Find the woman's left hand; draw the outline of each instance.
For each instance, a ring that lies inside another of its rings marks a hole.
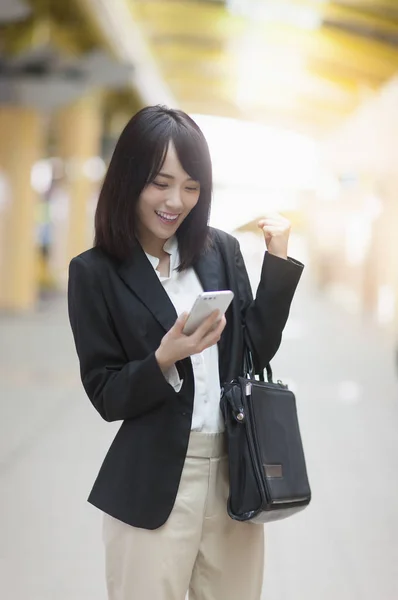
[[[291,224],[289,220],[278,213],[268,213],[258,223],[258,227],[263,230],[265,240],[268,252],[283,259],[287,259],[288,255],[288,242],[291,229]]]

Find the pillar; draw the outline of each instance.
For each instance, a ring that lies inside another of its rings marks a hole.
[[[2,195],[0,206],[0,309],[21,310],[28,310],[34,307],[38,291],[37,276],[37,253],[35,236],[36,220],[37,196],[31,185],[31,176],[33,164],[43,155],[43,130],[41,115],[33,109],[4,105],[0,107],[0,171],[2,179]]]
[[[98,96],[89,95],[60,110],[55,119],[55,129],[57,140],[57,153],[65,162],[66,175],[64,183],[64,191],[68,199],[68,211],[66,239],[66,252],[64,270],[72,257],[80,253],[90,247],[92,242],[92,229],[89,214],[89,203],[98,185],[89,178],[85,172],[85,167],[88,159],[99,155],[101,145],[102,123]]]

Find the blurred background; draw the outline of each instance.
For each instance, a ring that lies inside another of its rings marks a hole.
[[[263,600],[396,600],[398,596],[398,410],[397,403],[398,327],[398,0],[389,0],[37,0],[0,0],[0,597],[9,600],[105,600],[100,514],[84,501],[118,425],[100,422],[82,391],[67,315],[65,296],[69,259],[92,245],[94,212],[100,186],[117,138],[128,119],[143,106],[160,103],[184,109],[195,118],[208,139],[214,166],[214,200],[210,224],[235,234],[240,241],[254,289],[257,284],[265,244],[255,225],[265,211],[277,210],[292,221],[290,255],[306,264],[279,353],[273,362],[275,375],[285,380],[296,393],[313,495],[312,505],[297,518],[267,527],[267,553]]]

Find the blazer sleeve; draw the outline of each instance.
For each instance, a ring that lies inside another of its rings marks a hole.
[[[245,334],[245,340],[252,352],[255,370],[257,372],[262,372],[275,355],[281,343],[282,333],[287,321],[293,297],[304,267],[302,263],[289,257],[288,260],[283,259],[266,252],[263,261],[260,281],[255,298],[253,299],[249,279],[238,241],[236,239],[235,252],[235,264],[238,282],[241,316]]]
[[[129,361],[114,330],[111,316],[108,309],[95,271],[80,257],[76,257],[70,262],[68,288],[68,311],[76,348],[79,359],[81,378],[85,390],[94,407],[107,422],[134,418],[157,407],[176,393],[168,383],[159,367],[154,352],[142,360]]]

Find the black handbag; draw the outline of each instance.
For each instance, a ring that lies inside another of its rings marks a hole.
[[[273,382],[271,366],[267,366],[267,383],[262,373],[256,380],[250,351],[246,348],[244,373],[249,374],[225,385],[222,390],[220,406],[224,418],[228,448],[230,488],[228,503],[228,515],[235,520],[262,523],[278,520],[288,517],[302,510],[310,503],[311,495],[298,420],[295,396],[282,381]]]

